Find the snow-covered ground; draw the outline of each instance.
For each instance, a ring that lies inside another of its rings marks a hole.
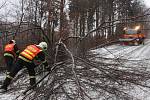
[[[29,79],[25,79],[22,81],[23,80],[18,80],[17,83],[11,84],[8,89],[8,92],[4,93],[0,93],[0,100],[22,100],[22,96],[18,96],[23,94],[21,93],[24,91],[25,91],[26,88],[21,86],[20,84],[20,86],[17,84],[21,83],[25,83],[23,82]],[[0,84],[2,84],[2,80],[4,80],[6,76],[6,74],[4,73],[0,73]],[[23,70],[18,73],[20,75],[21,74]],[[21,89],[20,91],[18,87],[22,88]],[[25,85],[27,86],[30,84]]]
[[[140,67],[146,67],[150,68],[150,41],[149,39],[145,40],[145,44],[144,45],[134,46],[129,46],[121,45],[119,44],[106,47],[93,50],[91,51],[97,56],[92,59],[99,61],[100,60],[106,59],[105,63],[113,63],[118,61],[116,60],[120,61],[121,64],[125,64],[123,65],[127,67],[130,66],[132,66],[137,68]],[[150,89],[140,88],[142,87],[136,87],[136,89],[135,90],[131,89],[131,91],[128,91],[133,95],[140,100],[150,100]],[[102,58],[104,59],[101,59]],[[122,61],[124,62],[121,62]]]
[[[145,45],[133,46],[120,45],[120,44],[110,46],[102,48],[96,49],[97,50],[92,50],[93,53],[98,54],[99,57],[111,58],[115,58],[115,59],[119,58],[131,60],[146,60],[150,59],[150,40],[145,40]]]
[[[91,50],[95,55],[97,59],[96,59],[97,61],[99,57],[106,58],[106,59],[110,59],[110,63],[112,60],[113,59],[122,59],[127,60],[126,63],[127,65],[128,63],[128,61],[134,65],[139,66],[137,65],[143,66],[141,65],[146,66],[148,67],[150,64],[150,40],[146,40],[145,43],[145,45],[133,46],[123,46],[118,44],[106,47],[93,50]],[[133,92],[134,92],[135,98],[136,97],[141,99],[139,100],[150,100],[150,91],[148,90],[143,91],[142,89],[143,92],[140,91],[141,88],[140,87],[138,88],[137,86],[137,90],[135,93],[134,91],[136,90],[130,90]],[[18,93],[10,93],[0,94],[0,100],[14,100],[19,93],[22,93],[20,92]],[[4,79],[4,74],[1,74],[0,76],[0,80]],[[133,61],[135,62],[133,62],[131,61]]]

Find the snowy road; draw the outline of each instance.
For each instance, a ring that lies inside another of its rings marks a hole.
[[[92,54],[93,53],[95,54],[97,59],[100,57],[102,58],[113,59],[119,59],[117,58],[127,60],[126,63],[126,64],[132,64],[138,66],[143,66],[148,67],[150,64],[150,40],[146,40],[145,43],[145,45],[133,46],[125,46],[119,45],[119,44],[106,47],[97,49],[96,50],[92,50]],[[16,93],[8,93],[4,94],[0,94],[0,100],[12,100],[16,97]],[[139,100],[150,100],[150,92],[145,92],[147,93],[142,92],[138,93],[138,91],[136,95],[135,93],[135,96],[143,98]],[[1,79],[5,78],[1,75],[0,78]],[[133,62],[131,63],[131,61],[135,61]],[[19,91],[17,94],[18,95]]]
[[[145,40],[145,45],[133,46],[124,46],[119,44],[106,47],[94,50],[92,50],[93,53],[98,55],[100,57],[109,58],[113,58],[117,59],[116,58],[132,60],[143,60],[150,59],[150,40]]]
[[[148,68],[149,71],[150,67],[150,40],[146,40],[144,45],[134,46],[124,46],[119,44],[106,47],[97,49],[96,50],[92,50],[92,54],[93,52],[96,56],[97,57],[93,57],[93,59],[99,61],[99,60],[103,60],[104,59],[106,63],[116,63],[122,64],[122,65],[127,67],[144,68]],[[138,88],[135,90],[131,90],[130,92],[134,93],[134,96],[138,98],[140,100],[150,100],[150,90],[148,89],[146,89],[142,90],[142,88]],[[117,63],[117,61],[116,59],[119,59]]]

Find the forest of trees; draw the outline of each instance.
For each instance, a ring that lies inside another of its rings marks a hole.
[[[26,33],[38,36],[42,35],[49,43],[51,47],[55,46],[55,42],[59,40],[61,38],[67,41],[68,44],[73,51],[77,44],[84,46],[85,51],[89,49],[97,46],[107,41],[113,41],[120,36],[124,27],[136,25],[140,24],[141,25],[146,29],[146,25],[148,27],[147,22],[146,24],[148,14],[148,10],[146,8],[144,4],[141,0],[20,0],[20,7],[14,5],[12,5],[19,9],[16,9],[16,13],[14,16],[16,20],[12,23],[2,21],[1,25],[2,27],[1,32],[9,31],[15,33],[15,35],[21,33]],[[8,27],[8,24],[12,24],[10,25]],[[9,16],[9,14],[6,15]],[[2,20],[4,19],[3,17]]]
[[[64,62],[59,65],[48,75],[47,80],[43,80],[40,85],[37,91],[29,94],[23,99],[40,100],[132,100],[134,97],[126,92],[129,89],[133,88],[138,85],[139,86],[149,88],[149,86],[145,83],[150,77],[150,72],[139,66],[139,68],[131,67],[132,66],[125,67],[123,63],[126,61],[114,60],[118,64],[110,64],[103,62],[104,58],[98,58],[101,60],[97,62],[93,60],[93,55],[87,51],[91,50],[90,49],[98,47],[103,47],[117,42],[119,37],[123,32],[123,27],[131,27],[135,25],[141,25],[143,28],[142,32],[143,30],[146,34],[149,26],[148,19],[149,21],[149,9],[146,8],[142,0],[20,0],[19,4],[12,4],[16,9],[16,13],[12,16],[8,12],[7,16],[8,19],[0,16],[0,32],[1,40],[0,45],[2,46],[8,42],[8,40],[13,39],[17,40],[20,49],[23,49],[26,45],[35,43],[39,43],[41,41],[45,41],[48,43],[49,47],[47,54],[47,58],[51,67],[59,62]],[[0,7],[1,11],[5,6],[5,1]],[[40,78],[47,74],[46,72],[42,72],[42,76],[40,72]],[[17,82],[19,88],[25,83]],[[13,17],[13,22],[12,20],[8,17]],[[25,76],[18,76],[25,80],[21,77],[27,77]],[[1,47],[1,52],[3,49]],[[58,99],[63,98],[65,99]]]

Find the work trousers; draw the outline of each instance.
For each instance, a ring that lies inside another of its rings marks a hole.
[[[11,70],[13,66],[14,60],[14,58],[10,56],[4,56],[5,61],[6,65],[7,74],[10,73]]]
[[[9,85],[11,81],[15,76],[23,67],[24,65],[27,69],[30,77],[30,85],[32,86],[36,83],[35,72],[34,68],[36,67],[34,63],[33,62],[31,63],[25,61],[19,58],[18,59],[16,63],[11,71],[4,81],[4,84],[3,82],[2,88],[7,89],[7,88]]]

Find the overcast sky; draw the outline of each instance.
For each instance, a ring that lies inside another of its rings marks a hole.
[[[5,1],[11,2],[15,3],[19,1],[20,0],[0,0],[0,5]],[[150,8],[150,0],[144,0],[147,6],[148,5]]]
[[[12,8],[12,6],[9,5],[15,4],[13,5],[18,4],[19,1],[22,1],[20,0],[0,0],[0,6],[6,1],[7,1],[6,6],[7,6],[11,6],[9,7],[7,8],[10,8],[11,7],[11,10]],[[150,7],[150,0],[144,0],[145,4],[149,7]]]
[[[13,21],[16,15],[16,12],[19,7],[18,4],[19,6],[19,1],[21,0],[0,0],[0,19],[2,20],[6,20],[9,15],[9,20],[12,20]]]
[[[5,7],[4,6],[2,10],[1,8],[0,9],[0,16],[4,15],[3,16],[4,19],[7,15],[8,17],[8,12],[10,14],[11,13],[13,18],[14,14],[16,14],[16,8],[17,10],[19,6],[18,7],[15,5],[19,5],[19,2],[20,1],[22,0],[4,0],[0,0],[0,7],[1,7],[2,3],[3,5],[5,1],[6,1],[6,4],[4,5]],[[146,6],[150,8],[150,0],[144,0],[144,1],[146,5]],[[0,19],[1,19],[1,18],[0,17]]]
[[[144,0],[146,5],[149,7],[150,7],[150,0]]]

